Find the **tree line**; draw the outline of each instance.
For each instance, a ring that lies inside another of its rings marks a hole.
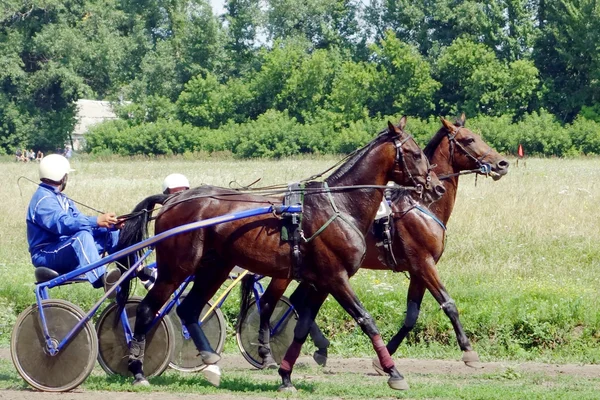
[[[549,155],[600,154],[600,7],[595,0],[501,0],[489,1],[433,0],[421,3],[402,0],[226,0],[224,15],[216,16],[207,0],[5,0],[0,8],[0,152],[8,153],[23,146],[51,150],[66,142],[75,124],[75,101],[80,98],[114,100],[120,120],[100,124],[87,137],[87,150],[95,153],[144,154],[227,151],[242,157],[276,157],[304,153],[348,152],[385,127],[384,120],[408,114],[410,131],[423,142],[440,127],[435,117],[466,113],[469,122],[499,151],[514,152],[521,142],[529,153]]]

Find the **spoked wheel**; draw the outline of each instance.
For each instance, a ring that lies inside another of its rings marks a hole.
[[[270,336],[270,346],[273,357],[278,364],[280,364],[288,348],[292,342],[294,337],[294,330],[298,319],[298,315],[291,305],[289,299],[282,297],[278,302],[272,315],[270,321],[271,330],[277,327],[275,332]],[[255,301],[250,303],[245,319],[238,324],[236,337],[238,346],[245,359],[252,365],[257,368],[262,368],[263,362],[258,352],[258,335],[260,323],[260,318]]]
[[[76,387],[82,383],[92,371],[98,352],[98,340],[92,324],[89,320],[76,332],[68,343],[56,355],[49,355],[37,304],[29,307],[20,314],[13,329],[11,339],[11,357],[18,372],[27,383],[38,390],[54,392],[67,391]],[[42,305],[47,326],[51,340],[56,344],[62,341],[75,325],[84,318],[85,313],[78,307],[64,300],[43,300]]]
[[[126,341],[123,327],[116,303],[111,303],[101,314],[96,325],[99,346],[98,362],[107,374],[112,375],[132,376],[128,369],[129,348]],[[169,317],[165,316],[146,334],[146,345],[143,366],[144,373],[148,377],[158,376],[167,368],[174,348],[174,334],[172,324]],[[125,310],[131,329],[135,324],[137,307],[142,299],[138,297],[132,297],[126,303]]]
[[[192,339],[184,337],[182,324],[176,312],[176,307],[173,307],[169,313],[174,326],[175,348],[174,352],[169,364],[171,368],[184,372],[194,372],[203,370],[206,366],[198,355],[198,351]],[[200,325],[214,351],[220,354],[223,349],[226,333],[226,327],[224,317],[220,309],[216,308]],[[204,317],[212,305],[212,302],[208,302],[204,307],[201,313],[200,320]],[[186,297],[183,293],[180,298],[182,300]]]

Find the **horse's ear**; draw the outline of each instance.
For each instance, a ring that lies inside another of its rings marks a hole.
[[[406,125],[406,121],[407,119],[406,115],[403,115],[399,122],[398,126],[402,132],[403,132]]]
[[[440,119],[443,125],[448,131],[452,132],[456,129],[455,128],[451,122],[442,117],[440,117]]]
[[[397,133],[396,131],[396,127],[388,120],[388,128],[390,133]]]
[[[459,120],[461,127],[464,127],[465,126],[466,116],[464,112],[463,112],[460,117]]]

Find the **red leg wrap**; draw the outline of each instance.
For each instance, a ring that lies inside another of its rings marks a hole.
[[[297,342],[294,340],[286,352],[285,356],[281,363],[280,368],[285,371],[291,372],[294,365],[300,353],[302,347],[302,343]]]
[[[387,349],[380,335],[376,334],[372,340],[373,346],[379,359],[381,365],[386,372],[395,366],[394,362]]]

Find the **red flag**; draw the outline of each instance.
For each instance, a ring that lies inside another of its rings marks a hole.
[[[524,153],[523,148],[521,144],[519,144],[518,149],[518,155],[521,159],[522,158],[524,157]]]

